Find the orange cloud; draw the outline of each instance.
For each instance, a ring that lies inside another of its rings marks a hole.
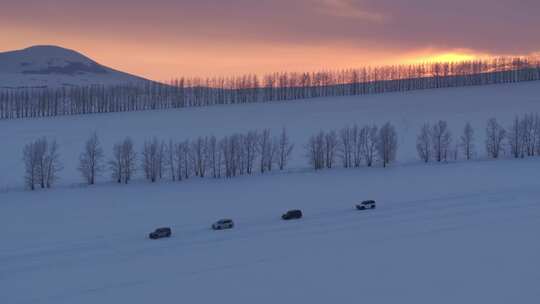
[[[313,71],[324,69],[339,69],[381,65],[406,64],[439,61],[458,61],[489,57],[495,55],[468,49],[459,49],[426,48],[410,51],[404,51],[382,45],[365,42],[360,46],[353,44],[334,43],[322,44],[303,44],[288,42],[277,43],[271,42],[236,41],[229,43],[214,40],[200,41],[189,40],[183,41],[168,40],[164,42],[157,38],[153,42],[145,39],[137,41],[124,37],[89,35],[80,35],[68,32],[59,33],[42,29],[19,27],[1,27],[0,35],[3,39],[0,43],[0,51],[19,49],[38,44],[54,44],[79,51],[100,63],[116,69],[160,81],[168,81],[173,78],[185,76],[189,77],[228,76],[250,73],[259,74],[284,71],[294,72]]]

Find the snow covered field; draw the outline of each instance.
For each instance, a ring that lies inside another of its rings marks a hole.
[[[540,298],[540,243],[538,239],[540,228],[540,159],[481,161],[428,166],[417,164],[367,170],[335,170],[317,173],[303,172],[201,182],[194,180],[179,184],[167,183],[152,185],[143,182],[123,187],[108,185],[91,188],[60,188],[53,191],[0,193],[0,303],[14,303],[288,303],[537,303]],[[173,228],[173,238],[155,241],[147,240],[146,236],[152,229],[165,224]],[[232,217],[237,224],[234,230],[213,232],[208,226],[221,217]],[[278,216],[289,208],[302,208],[306,218],[285,223]],[[378,208],[373,211],[355,211],[353,204],[367,198],[378,200]]]
[[[507,126],[514,115],[540,111],[540,82],[425,91],[280,103],[221,106],[177,110],[81,116],[0,122],[0,303],[269,303],[490,303],[537,303],[540,298],[540,157],[521,160],[478,161],[423,165],[417,161],[415,142],[419,126],[426,121],[447,120],[456,137],[468,120],[475,127],[478,152],[483,153],[484,128],[487,118],[495,117]],[[220,180],[195,178],[179,183],[164,181],[153,185],[140,179],[127,186],[111,183],[107,174],[96,187],[78,186],[82,181],[76,169],[78,156],[87,137],[96,130],[109,157],[112,144],[128,135],[135,139],[138,150],[149,137],[179,140],[205,135],[221,136],[253,129],[270,128],[276,133],[286,126],[296,147],[290,171]],[[395,123],[399,137],[398,163],[388,168],[340,169],[316,172],[307,169],[303,146],[310,134],[351,124],[382,123],[387,121]],[[20,154],[25,143],[42,136],[58,139],[64,167],[58,187],[47,191],[22,191],[23,166]],[[147,240],[147,233],[160,226],[172,226],[173,238],[155,241]],[[237,227],[229,231],[210,231],[210,224],[221,218],[234,218]],[[303,209],[305,218],[284,223],[279,217],[284,211],[296,208]],[[379,205],[375,211],[356,211],[353,205],[364,199],[376,199]]]
[[[60,184],[68,185],[83,182],[77,169],[78,158],[86,140],[92,132],[97,131],[106,153],[110,157],[113,144],[127,136],[133,137],[139,153],[145,140],[155,136],[161,139],[178,141],[208,135],[223,136],[254,129],[271,128],[276,135],[284,126],[288,129],[292,140],[296,144],[291,168],[307,168],[304,146],[309,136],[321,130],[337,129],[349,124],[383,123],[389,120],[396,125],[399,141],[398,162],[405,163],[417,160],[416,147],[416,137],[421,125],[426,122],[434,122],[440,119],[447,120],[455,138],[459,137],[466,122],[470,121],[475,129],[478,152],[484,154],[484,138],[486,121],[493,116],[506,126],[510,124],[514,116],[532,112],[540,112],[540,82],[515,84],[417,91],[405,93],[393,93],[356,97],[324,98],[282,103],[233,105],[175,110],[104,114],[28,120],[0,121],[0,189],[22,188],[23,174],[22,149],[26,143],[43,136],[57,139],[60,145],[61,158],[65,168],[61,174]],[[108,175],[100,180],[109,181]]]

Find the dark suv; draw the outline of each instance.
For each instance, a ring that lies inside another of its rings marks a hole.
[[[157,239],[161,238],[170,237],[172,233],[170,228],[166,227],[162,227],[164,228],[158,228],[153,232],[150,233],[149,236],[150,239]]]
[[[214,230],[218,230],[231,229],[234,227],[234,223],[232,219],[222,219],[220,220],[219,220],[213,224],[212,225],[212,229]]]
[[[361,203],[356,205],[356,208],[359,210],[374,209],[376,208],[376,204],[374,200],[366,200]]]
[[[298,219],[302,218],[302,211],[300,210],[294,209],[296,210],[290,210],[286,212],[286,213],[282,215],[282,219],[285,220]]]

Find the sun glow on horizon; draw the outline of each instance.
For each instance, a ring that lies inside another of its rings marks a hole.
[[[433,54],[423,54],[412,56],[408,56],[404,61],[405,63],[410,64],[433,63],[438,62],[451,63],[477,60],[487,57],[484,55],[480,55],[467,52],[452,51],[450,52],[445,52]]]

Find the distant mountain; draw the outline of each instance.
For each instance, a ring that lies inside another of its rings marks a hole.
[[[34,46],[21,50],[5,52],[0,52],[0,88],[14,88],[43,87],[56,88],[64,86],[81,86],[97,84],[109,85],[130,83],[145,82],[149,80],[112,69],[102,65],[75,51],[55,46]]]

